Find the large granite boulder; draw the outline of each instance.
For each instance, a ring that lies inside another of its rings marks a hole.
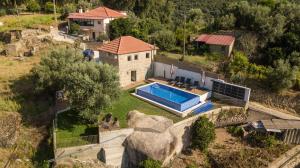
[[[163,161],[172,154],[175,148],[177,141],[176,137],[171,134],[168,128],[173,125],[173,121],[164,117],[160,116],[155,116],[142,114],[137,111],[133,111],[128,114],[128,125],[136,130],[125,140],[124,145],[126,149],[126,154],[128,158],[129,162],[129,167],[135,167],[142,161],[148,158],[152,158],[153,159]]]
[[[173,121],[164,117],[160,116],[150,115],[146,115],[135,110],[130,112],[129,112],[127,116],[128,126],[135,129],[136,130],[147,132],[147,131],[152,132],[162,132],[166,131],[169,127],[173,125]]]

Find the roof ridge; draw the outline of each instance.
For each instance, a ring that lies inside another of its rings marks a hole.
[[[117,52],[119,54],[121,44],[122,36],[118,39],[120,39],[119,42]]]
[[[109,15],[107,11],[107,8],[103,6],[103,8],[107,16],[109,17]]]

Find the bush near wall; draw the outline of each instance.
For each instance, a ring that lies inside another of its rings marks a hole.
[[[213,123],[206,117],[204,116],[202,116],[198,118],[192,126],[191,134],[192,136],[192,147],[197,148],[203,151],[206,151],[210,143],[214,140],[216,136],[215,131],[215,127]]]

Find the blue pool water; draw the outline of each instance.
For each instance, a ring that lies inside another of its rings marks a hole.
[[[197,95],[178,89],[157,83],[152,83],[154,84],[147,85],[143,87],[141,87],[136,90],[136,94],[151,100],[169,107],[179,111],[183,111],[196,105],[200,103],[200,97]]]

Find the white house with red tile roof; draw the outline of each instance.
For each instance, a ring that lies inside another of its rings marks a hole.
[[[108,31],[108,24],[114,19],[126,17],[126,13],[110,9],[106,7],[99,7],[94,9],[84,12],[83,13],[81,9],[79,13],[71,13],[68,17],[68,24],[70,28],[70,23],[74,22],[80,25],[81,30],[85,32],[89,37],[90,39],[94,39],[95,40],[100,34],[109,32]]]
[[[131,36],[122,36],[108,43],[102,45],[98,48],[99,54],[99,58],[102,63],[107,63],[117,67],[119,73],[120,79],[120,84],[122,88],[131,84],[145,80],[153,71],[152,64],[154,55],[155,55],[158,48],[141,40],[135,38]]]
[[[211,52],[216,52],[226,56],[230,56],[231,53],[234,45],[235,39],[235,37],[227,35],[215,35],[203,34],[199,36],[194,40],[200,45],[205,44],[209,46],[210,53]]]

